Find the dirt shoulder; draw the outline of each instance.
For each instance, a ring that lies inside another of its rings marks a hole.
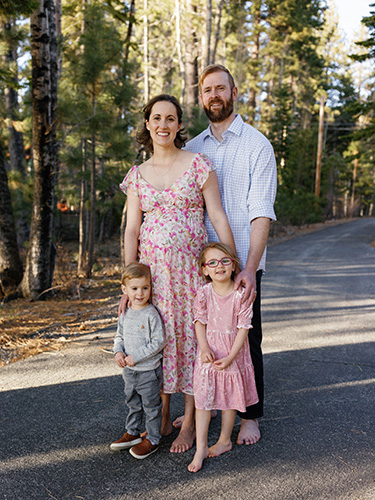
[[[70,243],[59,245],[54,280],[54,297],[44,301],[33,302],[25,299],[20,299],[4,304],[0,304],[0,367],[44,351],[59,350],[81,335],[97,331],[117,321],[117,308],[120,296],[119,284],[121,273],[120,250],[119,242],[111,241],[101,247],[95,265],[92,279],[84,280],[76,278],[76,259],[77,249],[75,244]],[[271,226],[269,247],[298,236],[347,222],[351,219],[345,219],[299,227],[286,226],[276,223]]]

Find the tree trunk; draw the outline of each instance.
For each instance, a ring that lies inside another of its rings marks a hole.
[[[84,275],[87,264],[87,237],[88,232],[87,223],[87,212],[85,207],[87,188],[86,174],[87,170],[87,139],[83,139],[82,156],[82,165],[80,189],[80,201],[79,224],[79,247],[78,270],[78,276],[80,277]]]
[[[315,195],[318,199],[320,195],[321,170],[321,166],[323,147],[323,143],[324,121],[324,108],[325,100],[324,96],[321,96],[320,101],[319,125],[318,136],[317,158],[316,165],[315,191]]]
[[[56,127],[57,75],[57,48],[55,32],[55,17],[54,2],[50,0],[41,0],[39,8],[31,17],[32,92],[33,163],[34,167],[34,193],[30,240],[24,276],[21,285],[22,295],[36,299],[45,298],[52,284],[54,266],[55,248],[52,242],[53,212],[54,204],[54,191],[57,174],[56,143],[55,131]]]
[[[184,66],[181,45],[182,45],[181,38],[181,25],[180,20],[181,22],[180,7],[180,0],[175,0],[175,7],[176,29],[176,46],[178,58],[178,62],[180,71],[181,82],[182,96],[186,95],[185,94],[186,81],[185,80],[185,68]]]
[[[12,39],[12,33],[14,30],[14,22],[10,20],[4,24],[3,27],[7,44],[7,53],[4,57],[6,66],[11,67],[15,69],[13,81],[14,81],[14,86],[9,86],[4,89],[6,115],[8,119],[9,137],[8,152],[9,150],[11,168],[16,171],[20,172],[24,177],[25,173],[23,136],[22,133],[16,129],[14,125],[17,120],[18,104],[18,94],[16,88],[18,82],[17,59],[17,47]]]
[[[351,218],[355,216],[356,209],[355,202],[355,189],[357,176],[358,164],[358,158],[355,158],[353,161],[352,181],[352,185],[350,201],[350,210],[349,214]],[[358,150],[354,153],[358,154]]]
[[[94,255],[95,228],[96,210],[96,137],[94,131],[91,138],[91,165],[90,188],[90,218],[89,222],[88,243],[88,260],[86,274],[86,278],[91,278],[93,265]],[[92,115],[95,116],[96,110],[96,105],[95,88],[93,85],[92,94]]]
[[[198,66],[197,43],[197,37],[194,26],[193,18],[196,14],[197,9],[196,5],[193,5],[191,0],[188,0],[187,4],[188,10],[187,14],[188,34],[188,40],[186,46],[186,108],[187,116],[191,118],[194,106],[198,105]]]
[[[129,20],[127,33],[125,41],[125,63],[128,63],[130,44],[133,30],[133,26],[135,13],[135,0],[131,0],[131,2],[129,14]]]
[[[206,21],[205,34],[203,48],[203,66],[202,70],[210,64],[211,44],[212,21],[212,0],[206,0]]]
[[[54,0],[55,2],[55,13],[56,35],[56,39],[57,43],[61,46],[63,40],[62,33],[61,23],[62,17],[62,0]],[[60,78],[62,70],[62,51],[61,48],[58,52],[57,58],[58,78]]]
[[[253,2],[252,23],[252,44],[250,50],[250,77],[251,81],[249,83],[249,99],[248,103],[249,107],[249,123],[253,124],[255,120],[256,107],[257,85],[259,81],[259,72],[258,65],[260,45],[260,32],[261,10],[261,0],[256,1],[258,2]]]
[[[125,233],[127,218],[127,202],[125,202],[123,208],[121,221],[120,232],[120,237],[121,257],[121,263],[123,269],[125,266],[125,241],[124,237]]]
[[[216,60],[217,49],[220,36],[221,20],[222,16],[222,12],[224,1],[225,0],[219,0],[217,4],[217,6],[215,14],[215,22],[214,37],[213,48],[210,54],[210,64],[214,64]]]
[[[1,297],[16,288],[22,279],[23,271],[22,264],[20,259],[18,250],[15,226],[13,215],[11,199],[7,179],[4,157],[0,147],[0,295]]]
[[[143,54],[144,76],[144,103],[146,104],[149,99],[149,64],[148,57],[149,59],[148,52],[148,14],[147,16],[148,8],[148,0],[144,0],[144,15],[143,38]]]
[[[5,67],[11,67],[14,73],[13,84],[4,88],[5,104],[5,111],[7,119],[9,134],[8,147],[10,166],[13,171],[18,173],[19,177],[24,180],[26,176],[25,165],[23,135],[21,131],[17,129],[18,113],[19,109],[18,100],[18,93],[16,89],[18,84],[18,72],[17,47],[13,39],[18,35],[14,32],[16,28],[14,21],[10,20],[3,25],[4,37],[7,44],[7,52],[4,58]],[[27,213],[24,207],[24,203],[22,195],[19,190],[15,190],[14,195],[16,199],[17,206],[19,207],[16,219],[16,227],[18,243],[21,247],[29,237],[29,225]]]

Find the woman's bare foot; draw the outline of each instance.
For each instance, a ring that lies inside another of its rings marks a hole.
[[[172,423],[173,427],[177,428],[181,428],[184,418],[183,414],[182,416],[177,417]],[[217,410],[211,410],[211,419],[215,418],[217,415]]]
[[[182,416],[177,417],[173,422],[172,424],[174,428],[181,428],[184,418],[183,414]]]
[[[226,443],[222,442],[219,440],[217,443],[209,448],[209,457],[213,457],[218,456],[227,452],[231,450],[232,448],[232,443],[230,442]]]
[[[203,460],[209,456],[208,454],[209,452],[208,448],[199,451],[197,450],[191,463],[189,464],[188,469],[191,472],[197,472],[202,468]]]
[[[261,436],[257,420],[247,420],[241,419],[241,425],[240,430],[237,439],[237,444],[244,444],[248,445],[257,443]]]
[[[183,453],[192,448],[195,438],[195,429],[187,429],[181,428],[179,434],[175,440],[174,440],[170,449],[170,453]]]
[[[173,431],[173,428],[170,419],[164,421],[164,419],[162,419],[161,427],[160,432],[161,436],[166,436],[170,435]]]

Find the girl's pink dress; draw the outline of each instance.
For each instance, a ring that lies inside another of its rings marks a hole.
[[[259,402],[255,383],[254,370],[250,354],[248,338],[245,343],[230,366],[223,370],[216,370],[211,363],[202,363],[200,348],[198,348],[194,372],[194,392],[196,408],[204,410],[221,409],[219,410],[235,409],[245,413],[246,407]],[[215,292],[211,282],[198,289],[197,295],[194,304],[194,320],[206,325],[206,335],[207,341],[217,360],[227,356],[230,352],[233,345],[239,328],[251,329],[252,308],[244,305],[241,301],[241,293],[235,290],[227,296],[220,296]]]
[[[167,189],[161,192],[154,188],[142,178],[138,166],[133,166],[119,187],[125,192],[129,189],[140,198],[141,209],[144,213],[144,220],[141,226],[139,246],[139,261],[150,266],[152,275],[152,302],[159,310],[165,323],[167,342],[163,354],[163,392],[168,393],[182,392],[193,396],[193,372],[196,355],[196,339],[193,321],[193,305],[197,289],[204,282],[199,273],[198,258],[200,251],[207,242],[207,233],[205,228],[203,215],[204,203],[202,188],[214,166],[207,156],[198,153],[193,159],[189,169]]]

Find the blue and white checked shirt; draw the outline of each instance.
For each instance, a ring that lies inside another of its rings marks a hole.
[[[223,142],[218,142],[211,132],[210,126],[195,138],[188,142],[185,149],[196,153],[201,152],[207,154],[215,164],[223,207],[230,223],[242,269],[246,266],[250,243],[251,221],[258,217],[265,217],[274,221],[276,218],[273,206],[275,200],[277,184],[277,169],[273,149],[269,141],[257,130],[243,121],[240,115],[236,115],[235,119],[223,134]],[[208,233],[209,241],[219,241],[206,212],[205,223]],[[266,249],[261,259],[258,269],[265,270]]]

